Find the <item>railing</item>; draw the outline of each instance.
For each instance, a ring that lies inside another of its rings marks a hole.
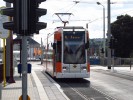
[[[133,63],[133,58],[125,58],[113,57],[115,58],[111,58],[111,64],[116,67],[118,66],[122,66],[121,67],[123,66],[124,67],[131,67],[131,66]],[[99,58],[100,62],[99,66],[100,65],[108,66],[107,65],[107,58]],[[113,60],[114,60],[114,61],[113,62]]]

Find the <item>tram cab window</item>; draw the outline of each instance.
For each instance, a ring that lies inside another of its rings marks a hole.
[[[85,41],[85,32],[83,31],[75,31],[75,34],[72,34],[71,31],[66,31],[65,33],[64,31],[64,36],[63,51],[63,63],[68,64],[82,64],[86,63],[86,59],[85,50],[86,47],[84,46],[86,46]]]

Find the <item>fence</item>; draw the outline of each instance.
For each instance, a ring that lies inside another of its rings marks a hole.
[[[125,58],[113,57],[115,58],[111,58],[111,65],[114,65],[116,68],[118,66],[131,67],[131,66],[133,63],[133,58]],[[99,58],[100,62],[100,65],[105,65],[106,67],[107,63],[107,57],[105,58]]]

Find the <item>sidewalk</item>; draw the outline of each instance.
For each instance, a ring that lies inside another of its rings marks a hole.
[[[2,100],[19,100],[19,98],[22,94],[22,80],[19,76],[19,74],[15,73],[14,77],[15,83],[9,84],[7,83],[5,87],[2,87]],[[37,92],[37,88],[33,86],[33,85],[30,75],[26,76],[28,77],[27,81],[28,79],[28,90],[27,90],[29,97],[30,95],[31,100],[40,100],[39,97],[38,93]]]
[[[31,74],[28,74],[27,77],[27,85],[28,83],[27,88],[28,86],[27,91],[28,95],[30,98],[30,100],[69,100],[69,98],[67,98],[67,97],[60,88],[56,82],[55,82],[42,71],[38,69],[36,70],[33,69]],[[18,72],[17,74],[17,69],[15,69],[15,72],[14,77],[15,83],[9,84],[8,82],[5,87],[2,87],[2,100],[19,100],[19,98],[22,94],[22,78],[20,78]],[[36,63],[32,63],[34,64],[30,63],[32,64],[32,68],[34,67],[38,68],[43,66]],[[42,83],[43,80],[43,85]]]
[[[121,66],[117,67],[113,66],[115,67],[111,67],[111,69],[108,69],[107,66],[91,65],[91,69],[103,70],[117,73],[127,75],[133,76],[133,68],[132,66],[130,70],[130,67],[124,66],[126,67]]]

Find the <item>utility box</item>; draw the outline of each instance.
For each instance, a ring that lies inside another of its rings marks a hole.
[[[22,64],[18,64],[17,68],[18,66],[18,73],[22,73]],[[27,73],[31,73],[31,66],[32,68],[31,64],[27,64]]]
[[[28,68],[27,70],[29,74],[30,72],[31,74],[31,64],[27,64]]]

